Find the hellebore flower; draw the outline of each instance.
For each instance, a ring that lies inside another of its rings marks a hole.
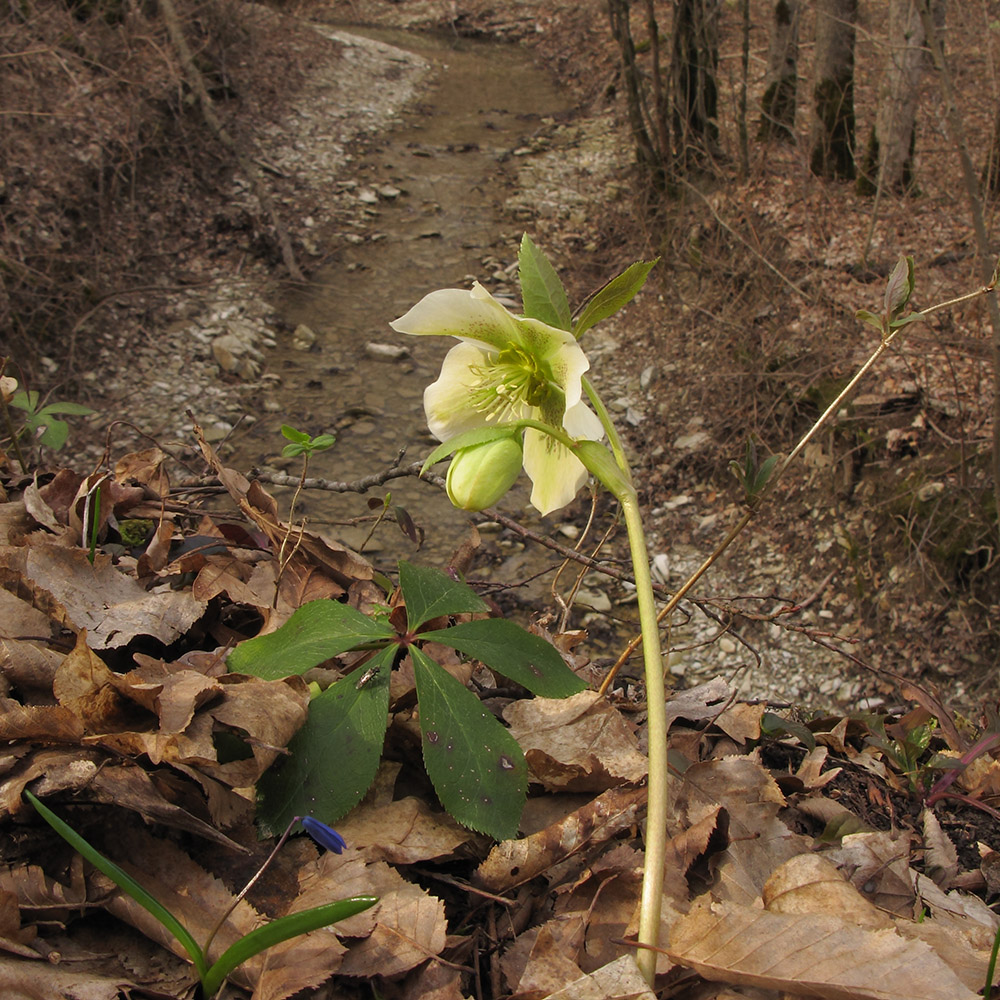
[[[598,440],[604,435],[600,421],[582,400],[582,376],[589,368],[589,361],[571,333],[550,326],[538,320],[514,316],[477,282],[470,291],[444,289],[431,292],[391,325],[399,334],[453,336],[460,341],[445,357],[439,378],[424,391],[424,407],[430,431],[442,442],[466,431],[530,418],[564,431],[570,438]],[[531,503],[544,515],[567,505],[586,481],[587,469],[567,448],[542,431],[528,427],[524,434],[523,465],[533,484]]]
[[[326,824],[311,816],[303,816],[301,820],[302,826],[313,840],[321,846],[338,854],[342,853],[346,845],[344,838],[332,828]]]

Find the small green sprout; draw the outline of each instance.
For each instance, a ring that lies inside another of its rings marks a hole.
[[[281,428],[282,435],[291,442],[283,448],[282,453],[283,457],[296,457],[300,455],[310,456],[315,453],[329,449],[336,441],[335,435],[327,433],[318,435],[314,438],[307,433],[296,429],[284,423]]]

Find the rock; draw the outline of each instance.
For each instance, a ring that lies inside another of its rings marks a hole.
[[[385,360],[398,360],[409,356],[410,350],[408,346],[401,344],[390,344],[375,342],[368,342],[365,346],[365,350],[368,355],[375,358]]]
[[[736,642],[728,636],[724,636],[719,639],[718,645],[722,652],[726,654],[732,654],[736,652],[737,648]]]
[[[673,442],[673,446],[676,450],[685,451],[696,451],[706,446],[710,441],[710,435],[704,431],[697,431],[679,437]]]
[[[247,346],[241,338],[230,333],[217,337],[212,341],[211,348],[213,356],[223,371],[230,372],[236,371],[240,361],[247,353]]]
[[[378,194],[372,188],[363,188],[358,193],[357,197],[362,203],[372,205],[378,203],[379,199]]]
[[[217,420],[207,423],[203,428],[205,439],[210,443],[217,443],[225,439],[233,430],[233,425],[226,421],[222,420]]]
[[[401,189],[392,185],[387,184],[378,188],[378,194],[383,198],[387,200],[393,200],[399,197],[403,193]]]
[[[612,605],[609,597],[605,592],[598,590],[592,590],[585,588],[581,588],[577,593],[577,602],[586,607],[598,612],[607,612],[611,610]]]
[[[299,324],[293,332],[291,344],[294,349],[305,351],[310,349],[316,342],[317,336],[313,330],[304,324]]]

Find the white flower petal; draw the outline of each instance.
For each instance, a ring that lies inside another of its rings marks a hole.
[[[543,516],[570,504],[587,479],[588,472],[581,462],[562,445],[543,432],[530,428],[525,432],[524,449],[524,467],[533,484],[530,502]]]
[[[471,292],[458,289],[443,289],[432,292],[425,296],[403,316],[391,322],[390,326],[399,333],[422,336],[429,335],[442,335],[468,339],[500,350],[512,343],[520,342],[517,319],[477,283]]]
[[[564,419],[564,427],[567,433],[575,439],[586,439],[598,441],[604,437],[604,430],[600,420],[586,403],[581,402],[567,409]]]
[[[470,404],[470,396],[479,379],[470,371],[471,367],[483,364],[487,356],[484,350],[470,342],[462,341],[451,349],[445,357],[439,378],[425,389],[423,398],[425,413],[431,433],[441,441],[448,440],[460,433],[487,425],[483,415]]]

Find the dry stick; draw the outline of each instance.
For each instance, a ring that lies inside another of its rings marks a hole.
[[[172,0],[158,0],[170,38],[184,69],[189,85],[197,96],[205,122],[224,146],[234,155],[241,169],[249,180],[256,196],[274,226],[284,263],[293,280],[304,282],[305,278],[296,260],[288,234],[279,218],[269,191],[254,163],[239,151],[235,142],[222,123],[186,42],[178,16]]]
[[[867,360],[772,474],[764,490],[731,529],[723,540],[666,604],[656,617],[659,623],[675,609],[680,601],[747,526],[763,502],[771,495],[776,484],[792,462],[821,428],[825,425],[852,393],[857,385],[888,348],[903,327],[899,327],[883,334],[879,345]],[[983,295],[990,295],[990,301],[996,303],[993,297],[994,285],[992,281],[976,290],[938,304],[916,314],[922,319],[940,310]],[[641,636],[634,636],[602,682],[598,694],[605,695],[617,673],[642,642]]]
[[[939,74],[940,89],[945,105],[945,114],[952,140],[958,153],[975,234],[981,275],[985,282],[989,282],[992,269],[988,235],[983,212],[979,183],[971,159],[950,73],[941,46],[934,20],[927,8],[920,4],[920,14],[928,46]],[[1000,536],[1000,305],[992,295],[989,300],[989,310],[992,329],[992,354],[994,381],[992,454],[993,491],[998,533]]]

